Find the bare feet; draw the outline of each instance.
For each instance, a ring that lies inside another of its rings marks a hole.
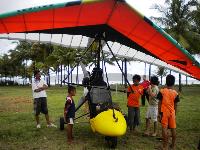
[[[151,134],[147,131],[145,131],[144,134],[145,136],[149,136]]]
[[[73,139],[68,139],[67,142],[68,144],[72,144],[73,143]]]
[[[155,133],[154,133],[150,136],[155,137],[158,135]]]

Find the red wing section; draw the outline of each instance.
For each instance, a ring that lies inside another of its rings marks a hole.
[[[105,32],[109,34],[108,37],[112,37],[111,39],[107,38],[107,40],[115,41],[123,44],[130,47],[138,48],[137,50],[142,50],[147,53],[149,53],[153,56],[186,72],[190,74],[195,78],[200,79],[200,66],[198,62],[184,49],[174,40],[168,35],[148,19],[141,15],[127,4],[121,0],[103,0],[87,3],[78,3],[77,5],[57,7],[33,12],[25,12],[21,14],[16,14],[11,16],[5,17],[0,17],[0,34],[3,33],[26,32],[26,33],[33,32],[46,32],[54,34],[58,31],[66,33],[84,35],[90,37],[95,34],[91,32]],[[101,28],[101,25],[105,25],[109,27],[109,28]],[[83,31],[81,27],[85,27],[88,29]],[[119,34],[114,35],[110,35],[114,32]],[[94,27],[90,31],[90,26]],[[111,28],[112,32],[109,31]],[[131,46],[131,44],[136,46]],[[73,30],[69,29],[73,28]]]

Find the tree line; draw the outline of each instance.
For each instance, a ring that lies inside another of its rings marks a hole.
[[[96,60],[95,56],[98,49],[98,43],[94,42],[92,46],[86,51],[86,49],[79,49],[63,47],[59,45],[54,45],[41,43],[37,42],[35,43],[24,41],[20,41],[15,49],[10,51],[2,56],[0,56],[0,71],[1,83],[5,84],[8,82],[14,83],[14,77],[19,76],[25,80],[27,79],[31,80],[34,70],[38,69],[42,71],[43,75],[47,77],[47,82],[50,86],[50,71],[55,72],[58,78],[57,83],[62,85],[63,76],[65,77],[66,74],[69,73],[70,69],[77,65],[81,61],[86,65],[90,65],[94,64]],[[107,53],[105,53],[104,60],[106,63],[113,64],[113,58]],[[103,58],[101,56],[101,61]]]

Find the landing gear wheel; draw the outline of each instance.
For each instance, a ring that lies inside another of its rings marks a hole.
[[[60,130],[64,130],[64,123],[65,125],[64,118],[63,117],[60,117]]]
[[[106,136],[105,139],[109,147],[110,148],[115,149],[117,146],[117,137],[112,137]]]

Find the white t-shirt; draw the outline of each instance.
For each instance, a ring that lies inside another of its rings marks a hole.
[[[33,98],[47,97],[46,91],[44,90],[43,90],[39,92],[35,92],[33,91],[39,88],[44,86],[42,85],[46,85],[47,86],[43,80],[38,80],[34,79],[32,83],[32,86]]]
[[[84,95],[84,97],[87,96],[88,91],[87,87],[84,87],[83,97]]]

